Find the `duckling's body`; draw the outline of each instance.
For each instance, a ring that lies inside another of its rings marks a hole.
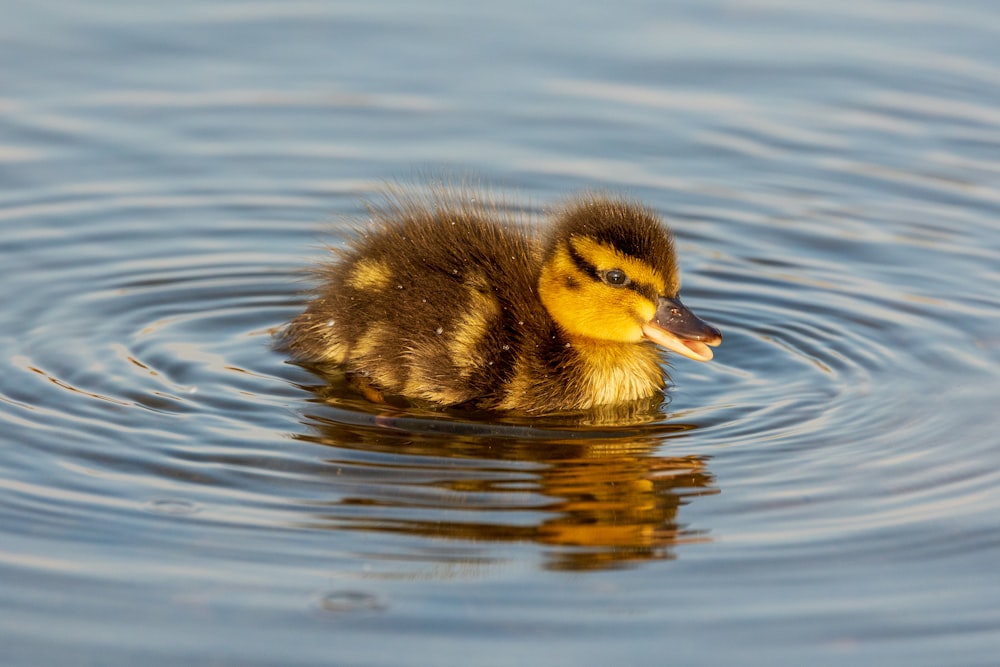
[[[689,356],[705,360],[713,356],[705,344],[719,344],[719,332],[699,321],[676,300],[679,283],[670,233],[650,210],[625,201],[600,197],[586,197],[564,207],[553,226],[543,233],[527,229],[504,210],[464,203],[458,195],[440,195],[428,200],[396,198],[386,207],[373,210],[373,222],[334,263],[320,269],[321,286],[304,313],[295,318],[286,331],[286,346],[298,360],[338,364],[370,395],[399,395],[443,405],[469,405],[484,409],[540,413],[622,403],[652,396],[665,387],[661,354],[651,339]],[[657,333],[656,319],[681,321],[680,334]],[[677,306],[662,310],[662,296]]]

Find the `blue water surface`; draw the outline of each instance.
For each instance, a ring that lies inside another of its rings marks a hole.
[[[990,2],[647,1],[462,3],[209,1],[141,2],[3,2],[0,28],[0,663],[7,665],[441,666],[446,665],[996,665],[1000,646],[1000,437],[1000,6]],[[542,219],[551,204],[584,189],[623,192],[657,209],[677,232],[687,304],[726,333],[713,363],[672,362],[672,385],[655,415],[615,421],[596,415],[526,420],[377,407],[293,364],[274,346],[274,335],[305,303],[303,270],[348,237],[348,225],[387,181],[421,183],[443,175],[489,186],[526,215]]]

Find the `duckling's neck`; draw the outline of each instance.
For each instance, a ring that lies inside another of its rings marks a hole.
[[[580,366],[581,379],[588,387],[593,406],[626,402],[649,397],[662,390],[665,385],[660,353],[652,343],[622,343],[582,337],[569,337],[569,343]]]

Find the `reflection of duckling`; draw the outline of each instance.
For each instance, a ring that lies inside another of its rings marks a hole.
[[[576,415],[564,415],[567,428],[551,426],[558,421],[533,415],[503,414],[485,424],[449,415],[386,411],[373,422],[360,419],[353,409],[323,408],[304,417],[309,428],[292,437],[328,447],[325,469],[316,469],[317,479],[325,479],[331,499],[317,504],[306,519],[311,528],[400,535],[432,540],[462,540],[479,546],[474,550],[427,546],[420,541],[408,543],[425,556],[434,551],[445,555],[430,576],[472,575],[495,563],[496,544],[523,543],[539,546],[546,570],[577,571],[617,568],[653,559],[675,558],[674,546],[712,540],[709,529],[683,521],[684,507],[699,497],[720,493],[706,458],[695,455],[663,456],[663,446],[682,434],[690,434],[699,425],[675,420],[642,429],[624,428],[578,429]]]
[[[567,203],[540,237],[520,227],[514,217],[497,208],[461,201],[458,195],[444,194],[425,198],[393,198],[386,207],[372,209],[374,225],[361,233],[335,263],[319,268],[320,288],[304,313],[293,319],[285,334],[285,345],[298,360],[341,365],[369,398],[398,395],[441,404],[536,413],[590,408],[651,397],[664,388],[664,373],[656,344],[690,358],[707,362],[721,339],[720,331],[700,320],[680,302],[678,268],[670,232],[651,210],[625,200],[591,195]]]

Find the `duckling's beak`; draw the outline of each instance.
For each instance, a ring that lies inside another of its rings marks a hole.
[[[677,299],[660,296],[654,319],[642,326],[643,335],[648,339],[669,350],[698,361],[710,361],[713,357],[713,352],[709,346],[718,346],[722,340],[721,331],[701,320]]]

